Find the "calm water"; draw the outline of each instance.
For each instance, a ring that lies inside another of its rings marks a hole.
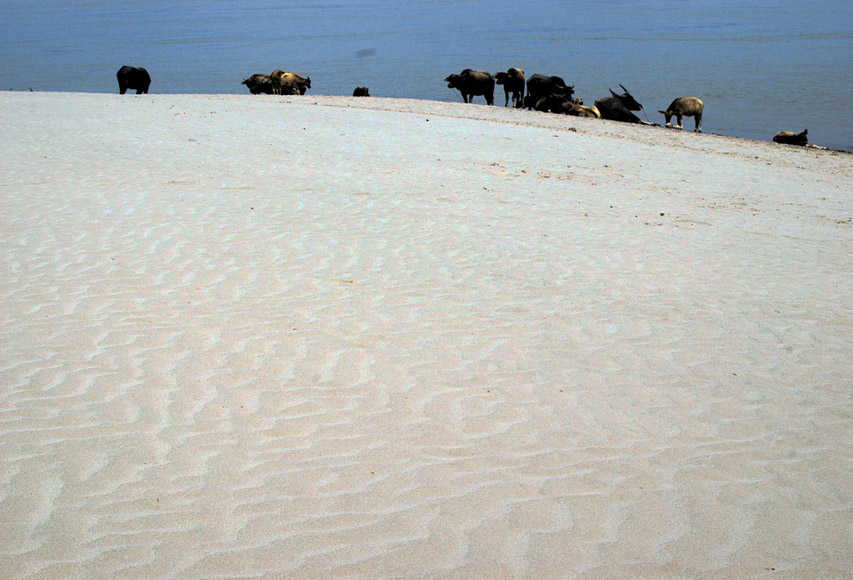
[[[373,95],[452,101],[460,98],[441,82],[446,75],[467,67],[495,72],[516,65],[529,73],[557,74],[576,86],[576,94],[589,103],[624,84],[644,106],[651,121],[663,122],[659,113],[675,96],[699,96],[705,100],[704,131],[767,140],[776,131],[809,129],[810,142],[853,151],[853,123],[850,112],[853,68],[853,1],[756,1],[656,0],[625,2],[484,1],[322,0],[299,2],[194,0],[178,1],[0,1],[0,89],[61,91],[118,92],[114,73],[123,63],[147,67],[153,78],[151,93],[245,93],[240,81],[250,74],[279,68],[312,76],[312,94],[348,95],[356,85],[369,86]]]

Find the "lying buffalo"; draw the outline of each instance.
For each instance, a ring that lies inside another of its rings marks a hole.
[[[568,115],[589,118],[601,119],[601,114],[597,107],[593,106],[585,106],[575,103],[567,113]]]
[[[297,74],[278,69],[269,74],[272,80],[273,90],[273,94],[286,95],[304,95],[307,89],[311,88],[311,82],[310,77],[303,77]]]
[[[508,106],[511,94],[514,109],[522,107],[524,97],[526,80],[524,70],[516,68],[510,68],[505,72],[496,72],[495,79],[496,84],[504,86],[505,95],[505,107]]]
[[[619,85],[625,92],[621,95],[617,94],[610,89],[611,97],[602,98],[595,101],[595,106],[601,114],[601,118],[606,119],[623,122],[649,125],[649,123],[638,118],[632,111],[638,111],[643,109],[642,105],[633,98],[624,86]]]
[[[804,146],[808,145],[807,128],[800,133],[796,134],[790,131],[778,131],[773,137],[773,142],[793,145]]]
[[[600,113],[596,107],[586,107],[582,105],[582,100],[578,98],[570,98],[560,95],[553,94],[546,97],[540,98],[536,103],[533,108],[538,111],[543,112],[548,112],[588,118],[601,118]]]
[[[479,95],[484,96],[488,105],[494,105],[494,92],[495,80],[490,73],[483,71],[476,71],[469,69],[464,69],[460,74],[452,74],[444,79],[448,84],[448,88],[458,89],[462,95],[465,103],[469,103],[473,102],[473,97]]]
[[[370,96],[368,87],[356,87],[353,92],[353,97],[368,97]]]
[[[540,112],[549,112],[559,114],[567,114],[567,112],[579,99],[570,98],[557,94],[552,94],[535,100],[534,104],[530,96],[525,99],[525,103],[532,106],[533,109]]]
[[[136,90],[136,94],[147,94],[151,83],[151,79],[149,73],[145,68],[128,66],[122,66],[116,74],[120,90],[120,94],[125,94],[128,89]]]
[[[273,82],[271,76],[268,74],[254,74],[240,83],[246,85],[252,95],[263,94],[273,94]]]
[[[527,93],[528,97],[525,102],[529,108],[533,108],[538,100],[553,94],[566,97],[571,98],[574,93],[574,86],[567,86],[562,78],[555,76],[546,76],[538,74],[533,74],[527,81]]]
[[[677,122],[676,128],[683,129],[683,116],[694,117],[695,127],[693,132],[702,132],[702,117],[704,105],[703,101],[696,97],[680,97],[673,100],[667,109],[659,112],[665,116],[665,127],[672,127],[671,122],[672,115],[676,116]]]

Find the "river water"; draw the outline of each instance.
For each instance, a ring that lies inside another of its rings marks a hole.
[[[373,0],[316,0],[301,2],[195,0],[191,1],[123,0],[38,1],[0,1],[0,89],[54,91],[117,92],[115,72],[123,63],[147,67],[153,79],[151,93],[245,93],[241,80],[251,74],[279,68],[311,76],[313,94],[348,95],[355,86],[369,86],[372,95],[451,101],[460,99],[441,79],[466,67],[494,72],[516,66],[528,72],[562,76],[588,104],[622,84],[644,105],[650,121],[663,122],[659,112],[676,96],[698,96],[705,100],[705,132],[767,140],[778,130],[808,130],[811,143],[853,151],[853,122],[848,111],[853,90],[853,3],[848,0],[749,1],[659,0],[597,2],[440,0],[418,2]],[[503,105],[502,92],[495,103]]]

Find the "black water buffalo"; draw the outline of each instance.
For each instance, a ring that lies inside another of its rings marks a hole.
[[[642,120],[632,113],[632,111],[638,111],[643,109],[642,105],[633,98],[624,86],[619,85],[625,92],[621,95],[617,94],[610,89],[611,97],[602,98],[595,101],[595,106],[599,111],[603,119],[613,120],[623,122],[649,125],[650,123]]]
[[[254,74],[240,83],[246,85],[252,95],[261,94],[273,94],[273,84],[271,76],[268,74]]]
[[[568,114],[568,112],[574,104],[574,99],[557,94],[552,94],[538,98],[534,105],[530,96],[526,97],[525,103],[529,105],[532,104],[533,109],[540,112],[547,112],[559,114]]]
[[[526,82],[524,70],[517,68],[510,68],[505,72],[496,72],[495,79],[496,84],[504,86],[506,100],[505,107],[509,105],[510,95],[512,96],[513,107],[518,108],[522,108]]]
[[[549,95],[556,95],[571,98],[574,93],[574,86],[567,86],[561,77],[553,76],[547,76],[535,74],[527,79],[527,98],[525,102],[529,108],[533,108],[538,100]]]
[[[443,80],[448,83],[448,87],[458,89],[462,95],[465,103],[469,103],[473,102],[473,97],[477,95],[484,96],[488,105],[494,105],[494,92],[495,80],[490,73],[483,71],[476,71],[469,69],[464,69],[460,74],[451,74]]]
[[[676,128],[683,129],[683,116],[693,116],[695,124],[694,132],[702,132],[702,117],[704,105],[703,101],[696,97],[680,97],[673,100],[667,109],[659,112],[665,116],[665,127],[672,127],[671,122],[672,115],[675,115],[677,120]]]
[[[806,129],[800,133],[794,133],[790,131],[778,131],[773,137],[773,142],[778,143],[802,146],[808,145],[807,129]]]
[[[273,93],[281,95],[304,95],[307,89],[311,88],[311,81],[310,77],[303,77],[297,74],[291,72],[287,72],[280,69],[275,69],[270,75],[272,81]]]
[[[125,94],[128,89],[136,90],[136,94],[147,94],[151,83],[151,79],[149,73],[145,68],[128,66],[124,65],[116,73],[120,91],[120,94]]]
[[[356,87],[353,92],[353,97],[368,97],[370,96],[368,87]]]

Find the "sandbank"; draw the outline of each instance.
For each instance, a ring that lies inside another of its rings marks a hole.
[[[0,299],[0,578],[657,578],[848,578],[853,565],[853,438],[853,298],[853,155],[478,105],[375,98],[3,93],[0,97]]]

